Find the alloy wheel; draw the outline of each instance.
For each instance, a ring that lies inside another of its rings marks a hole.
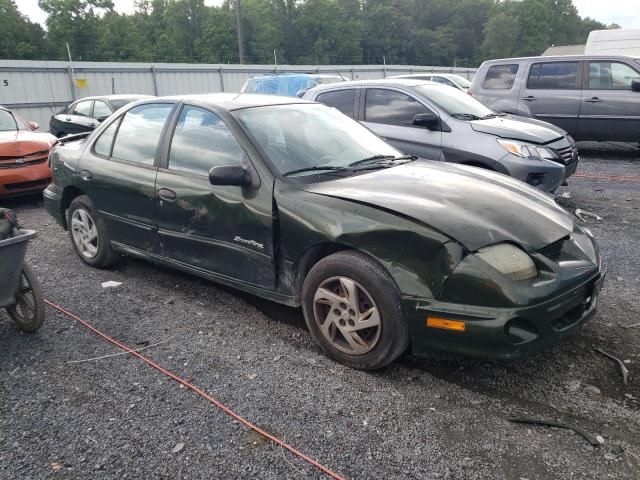
[[[73,240],[78,251],[82,256],[88,259],[94,258],[98,252],[99,243],[97,227],[94,220],[91,216],[89,212],[82,208],[77,208],[73,213],[71,219],[71,227]]]
[[[367,290],[354,280],[346,277],[332,277],[323,281],[318,287],[314,295],[314,316],[325,339],[335,348],[345,353],[353,355],[362,355],[372,350],[377,344],[379,340],[382,326],[380,312],[372,297]]]

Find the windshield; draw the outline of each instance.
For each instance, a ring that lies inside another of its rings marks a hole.
[[[298,176],[316,174],[322,171],[329,172],[339,169],[346,169],[356,162],[374,157],[391,159],[403,156],[400,152],[382,140],[360,124],[332,108],[317,104],[287,104],[250,108],[232,112],[241,124],[252,134],[271,162],[280,173]]]
[[[449,87],[437,85],[425,85],[427,84],[413,87],[416,92],[428,99],[445,111],[448,114],[457,118],[472,120],[494,115],[496,113],[485,106],[474,98],[459,90]]]
[[[463,77],[455,75],[451,75],[453,76],[447,77],[447,78],[459,86],[466,89],[470,87],[471,83],[471,82]]]
[[[18,123],[12,114],[8,111],[4,110],[0,110],[0,131],[15,131],[19,129]]]

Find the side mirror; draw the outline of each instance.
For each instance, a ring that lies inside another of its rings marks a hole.
[[[230,165],[226,165],[224,166],[217,166],[212,168],[209,172],[209,180],[212,185],[222,185],[246,187],[252,184],[251,176],[248,170],[240,166]]]
[[[635,92],[640,92],[640,80],[632,80],[631,85],[631,90]]]
[[[33,121],[28,121],[27,123],[30,128],[34,130],[37,130],[39,128],[39,124],[37,122]]]
[[[110,115],[102,115],[104,116],[97,117],[96,120],[100,123],[101,123],[108,118],[109,118]]]
[[[413,119],[413,125],[426,128],[430,130],[437,130],[440,126],[440,119],[435,115],[431,113],[423,113],[421,114],[416,114]]]

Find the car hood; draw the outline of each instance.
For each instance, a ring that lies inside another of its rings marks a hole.
[[[356,202],[402,215],[428,225],[456,240],[472,251],[485,246],[501,242],[512,242],[529,251],[536,251],[570,234],[573,230],[573,219],[552,198],[528,185],[507,176],[478,168],[446,163],[419,160],[410,163],[337,180],[303,185],[305,191]]]
[[[12,131],[0,132],[0,157],[20,157],[27,156],[32,154],[50,149],[52,145],[56,142],[56,138],[52,135],[45,133],[26,131]]]
[[[470,121],[471,128],[476,131],[493,135],[503,138],[523,141],[538,144],[545,144],[558,139],[564,136],[564,132],[560,129],[549,124],[538,120],[531,121],[527,121],[516,116],[508,116],[504,117],[499,117],[483,120]]]

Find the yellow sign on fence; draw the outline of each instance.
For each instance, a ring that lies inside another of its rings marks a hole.
[[[81,78],[77,78],[75,81],[76,87],[79,88],[86,88],[88,87],[88,83],[87,79]]]

